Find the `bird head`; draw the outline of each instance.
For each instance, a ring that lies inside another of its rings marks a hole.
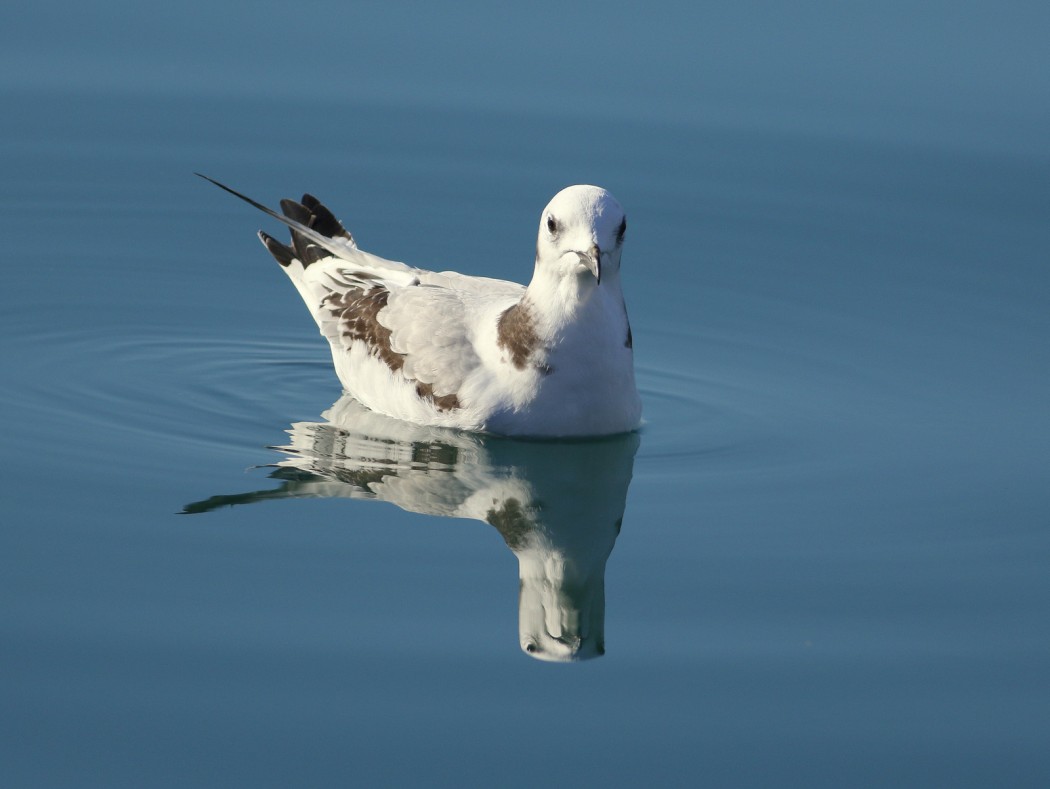
[[[549,275],[580,278],[598,287],[604,279],[616,276],[619,270],[621,251],[626,230],[626,219],[623,209],[615,198],[603,188],[589,185],[574,185],[564,189],[553,198],[541,214],[537,245],[537,267],[545,267]]]

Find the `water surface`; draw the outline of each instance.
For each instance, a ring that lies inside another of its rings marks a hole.
[[[546,110],[538,99],[441,103],[408,93],[281,96],[279,115],[264,88],[193,89],[192,69],[156,86],[96,81],[108,58],[93,49],[80,82],[41,75],[37,85],[5,82],[0,137],[5,238],[0,344],[7,453],[0,532],[0,776],[11,786],[530,784],[1042,785],[1047,778],[1048,682],[1050,367],[1050,159],[1030,140],[1039,111],[1017,108],[1018,134],[950,134],[963,102],[947,93],[928,107],[933,123],[902,115],[891,134],[853,124],[793,123],[759,95],[731,122],[715,122],[717,101],[688,116],[629,80],[622,113],[572,112],[560,86]],[[412,432],[346,411],[322,341],[289,283],[252,235],[267,220],[193,177],[200,169],[268,203],[309,190],[328,202],[367,250],[417,265],[523,280],[529,276],[537,212],[567,182],[597,182],[611,189],[631,216],[623,270],[647,425],[635,437],[563,445]],[[859,67],[806,93],[812,102],[855,84]],[[590,658],[564,666],[541,660],[529,644]],[[147,74],[159,76],[164,54],[140,55]],[[878,91],[852,117],[880,116]]]

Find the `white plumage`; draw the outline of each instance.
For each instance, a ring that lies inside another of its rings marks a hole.
[[[261,239],[292,280],[331,346],[335,369],[345,391],[375,411],[416,423],[509,435],[546,437],[604,435],[634,430],[640,423],[641,404],[634,381],[632,339],[620,283],[620,260],[626,223],[620,204],[604,188],[572,185],[555,196],[541,215],[533,277],[527,288],[513,282],[414,268],[364,252],[325,206],[308,194],[299,202],[281,201],[284,217],[220,183],[212,181],[292,228],[290,247],[261,232]]]

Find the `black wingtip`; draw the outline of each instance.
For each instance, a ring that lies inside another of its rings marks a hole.
[[[213,184],[223,190],[237,197],[264,212],[271,215],[276,213],[267,207],[232,188],[210,177],[198,172],[193,173],[203,179]]]
[[[264,245],[270,253],[281,266],[286,268],[292,263],[296,256],[293,250],[263,231],[259,231],[258,236]]]
[[[339,247],[332,244],[331,239],[343,239],[353,245],[353,238],[331,212],[310,194],[303,196],[309,206],[289,200],[281,200],[284,216],[230,187],[202,173],[196,172],[194,174],[242,200],[289,227],[292,232],[292,252],[305,266],[322,259],[340,254]],[[278,252],[265,237],[262,241],[283,266],[288,264],[283,261],[285,247],[281,244]]]
[[[233,190],[212,178],[200,172],[194,171],[194,175],[207,181],[229,192],[234,193]]]

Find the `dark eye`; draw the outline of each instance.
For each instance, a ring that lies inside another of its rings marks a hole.
[[[552,235],[556,234],[558,230],[558,225],[557,221],[553,216],[549,214],[546,220],[546,225],[548,232]]]
[[[624,217],[622,221],[618,230],[617,240],[619,244],[623,241],[627,227],[626,218]]]

